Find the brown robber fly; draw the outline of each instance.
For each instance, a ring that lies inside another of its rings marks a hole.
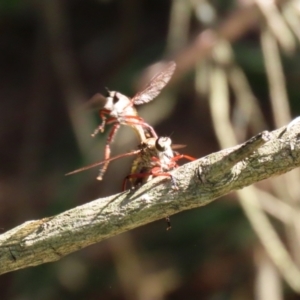
[[[171,78],[176,68],[176,63],[172,61],[168,63],[166,69],[155,75],[142,91],[138,92],[136,95],[130,98],[116,91],[110,91],[107,89],[106,101],[104,106],[99,112],[102,122],[92,135],[93,137],[99,132],[103,132],[105,128],[106,124],[114,124],[108,136],[105,148],[105,159],[102,164],[103,166],[99,173],[97,179],[101,181],[108,166],[111,151],[110,144],[113,140],[117,132],[121,125],[127,125],[133,127],[138,136],[141,143],[148,138],[157,138],[157,135],[153,128],[140,117],[138,115],[134,106],[147,103],[153,100],[161,91]],[[104,97],[100,94],[95,94],[91,100],[101,97]]]

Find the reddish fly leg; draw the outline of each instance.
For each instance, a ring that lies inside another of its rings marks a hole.
[[[103,132],[106,124],[107,123],[106,121],[107,117],[105,116],[110,114],[110,111],[109,110],[101,109],[99,113],[102,120],[102,123],[94,130],[93,134],[90,135],[93,137],[95,137],[99,132]]]
[[[172,161],[176,162],[177,161],[184,158],[188,160],[193,161],[197,159],[191,156],[182,154],[179,154],[175,156],[172,158]]]
[[[147,123],[141,118],[137,116],[126,116],[124,117],[123,118],[125,123],[132,126],[137,125],[141,126],[147,129],[148,129],[151,134],[151,137],[157,138],[158,137],[152,126],[151,126]]]
[[[109,163],[110,154],[111,154],[110,144],[113,140],[117,132],[120,127],[120,125],[121,124],[118,123],[114,124],[110,133],[107,139],[105,147],[105,160],[106,160],[103,166],[100,170],[97,180],[102,180],[105,173],[108,167]]]
[[[179,189],[175,180],[174,175],[173,177],[170,173],[164,172],[159,172],[161,173],[157,173],[151,174],[156,177],[161,176],[169,177],[171,181],[173,191],[174,190],[179,190]]]
[[[127,182],[129,179],[138,178],[145,178],[150,176],[159,177],[157,176],[162,176],[169,177],[171,181],[172,185],[172,189],[177,190],[178,190],[178,186],[177,185],[174,177],[169,173],[165,172],[161,172],[161,168],[159,167],[154,167],[150,172],[146,173],[140,173],[130,174],[126,176],[123,182],[122,190],[125,191],[126,189]]]

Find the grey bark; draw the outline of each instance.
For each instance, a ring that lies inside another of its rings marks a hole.
[[[0,236],[0,274],[27,267],[58,260],[68,254],[95,243],[129,230],[182,211],[206,205],[229,192],[245,187],[259,181],[288,172],[300,165],[300,144],[298,140],[300,129],[300,121],[287,129],[283,128],[270,132],[263,132],[242,145],[220,151],[186,164],[172,172],[180,190],[173,190],[169,179],[164,177],[158,177],[134,191],[128,191],[108,197],[95,200],[52,217],[27,222],[5,233]]]

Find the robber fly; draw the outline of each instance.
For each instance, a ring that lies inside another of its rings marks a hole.
[[[177,162],[180,159],[185,158],[189,160],[194,160],[194,158],[183,154],[181,154],[172,150],[184,147],[183,145],[172,145],[172,140],[168,137],[161,137],[157,138],[149,138],[140,144],[141,151],[133,162],[130,174],[125,177],[123,184],[123,190],[125,190],[127,181],[130,180],[132,188],[135,188],[146,182],[150,179],[154,177],[161,176],[165,176],[171,178],[172,188],[174,189],[178,189],[176,182],[174,177],[168,172],[178,167]]]
[[[193,157],[175,152],[172,150],[184,147],[184,145],[172,145],[172,140],[168,137],[160,137],[158,138],[149,138],[140,144],[141,151],[133,162],[130,174],[126,176],[123,182],[123,190],[125,190],[127,181],[130,180],[131,186],[132,188],[136,188],[150,180],[151,178],[161,176],[169,177],[171,181],[172,187],[174,190],[178,190],[177,184],[173,175],[168,172],[171,171],[178,167],[177,161],[183,158],[187,159],[191,161],[196,160]],[[165,219],[167,224],[167,230],[171,230],[171,223],[170,218],[168,215]]]
[[[99,132],[103,132],[105,128],[106,124],[114,124],[107,138],[105,149],[105,160],[97,178],[98,180],[102,180],[104,174],[108,166],[111,151],[110,144],[113,140],[121,124],[124,125],[128,125],[134,128],[139,138],[140,142],[144,141],[148,138],[157,138],[157,135],[153,128],[140,117],[138,115],[134,105],[139,105],[147,103],[153,100],[160,92],[168,82],[174,73],[176,66],[175,62],[169,62],[166,69],[155,75],[142,91],[138,92],[134,97],[130,98],[116,91],[109,91],[107,88],[106,102],[103,108],[99,112],[102,122],[92,135],[93,137]],[[96,94],[90,99],[101,97],[101,94]]]

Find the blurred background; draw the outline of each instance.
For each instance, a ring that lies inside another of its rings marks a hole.
[[[128,174],[132,159],[122,159],[110,164],[103,181],[97,181],[98,168],[67,177],[65,173],[103,159],[105,142],[109,130],[92,138],[91,134],[101,122],[96,105],[89,100],[96,92],[104,93],[104,87],[132,96],[141,89],[159,69],[159,62],[176,60],[177,69],[171,82],[154,101],[138,108],[141,116],[156,129],[159,135],[171,136],[174,143],[188,145],[181,152],[196,157],[201,157],[215,151],[241,143],[258,132],[283,126],[300,113],[300,76],[300,1],[223,0],[64,0],[38,1],[0,0],[0,161],[0,228],[4,232],[26,221],[51,216],[101,197],[120,192],[123,178]],[[231,194],[206,206],[172,216],[172,230],[167,232],[164,219],[120,235],[67,256],[59,261],[2,275],[0,282],[0,299],[7,299],[243,299],[300,299],[300,260],[299,169],[288,174]],[[135,149],[138,141],[132,130],[123,126],[118,133],[112,146],[112,156]]]

